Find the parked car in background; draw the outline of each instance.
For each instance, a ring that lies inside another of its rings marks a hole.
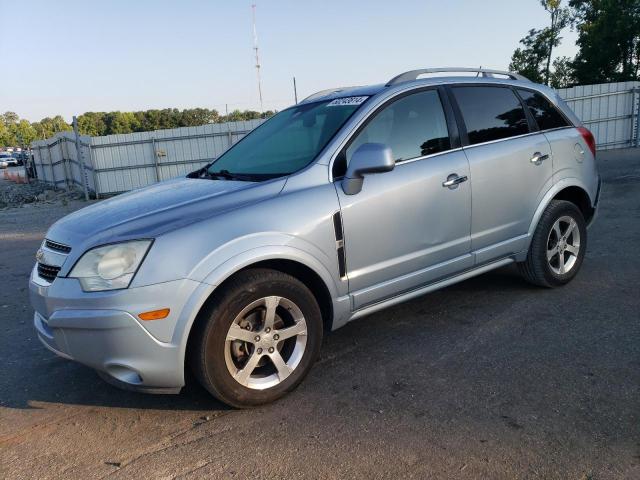
[[[0,168],[6,168],[10,166],[17,166],[18,164],[18,160],[14,157],[12,153],[6,152],[0,152]]]
[[[27,152],[23,151],[19,151],[21,152],[15,152],[11,155],[15,160],[18,166],[22,166],[26,163],[27,159]]]
[[[559,287],[572,280],[581,268],[587,244],[587,227],[595,217],[601,183],[596,169],[594,137],[553,90],[513,73],[473,69],[425,69],[403,73],[380,86],[329,89],[313,95],[267,120],[209,165],[185,177],[163,182],[89,206],[58,221],[48,230],[30,278],[31,301],[35,309],[34,322],[39,338],[51,351],[95,368],[107,381],[146,392],[178,392],[185,383],[185,367],[190,367],[204,387],[221,401],[240,408],[273,401],[299,385],[317,358],[324,335],[352,320],[513,262],[528,282],[543,287]],[[471,70],[478,78],[455,75]]]

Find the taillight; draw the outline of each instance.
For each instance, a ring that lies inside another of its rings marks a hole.
[[[595,156],[596,150],[596,144],[595,139],[591,131],[584,127],[578,127],[577,129],[582,136],[593,155]]]

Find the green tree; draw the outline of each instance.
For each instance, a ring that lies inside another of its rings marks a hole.
[[[545,37],[545,30],[541,30],[531,29],[526,37],[520,40],[522,47],[518,47],[513,54],[509,66],[509,70],[522,74],[533,82],[540,83],[544,81],[543,65],[548,55],[547,41]]]
[[[25,147],[29,146],[37,137],[36,131],[29,121],[22,119],[15,126],[15,137],[18,145]]]
[[[15,138],[12,133],[7,127],[3,121],[0,121],[0,147],[3,147],[15,145]]]
[[[540,3],[550,15],[550,26],[544,30],[548,30],[545,36],[547,43],[547,59],[545,69],[545,80],[548,86],[549,85],[551,76],[551,62],[553,49],[559,45],[561,41],[560,33],[567,25],[570,19],[569,12],[567,9],[561,7],[561,0],[541,0]]]
[[[551,70],[553,49],[560,45],[562,38],[559,33],[568,25],[570,17],[567,9],[561,6],[561,0],[541,0],[540,3],[550,15],[550,26],[540,29],[530,29],[527,36],[520,40],[522,47],[518,47],[513,53],[509,67],[513,71],[517,72],[538,83],[550,83],[552,74]]]
[[[83,135],[96,136],[101,136],[106,135],[107,127],[104,118],[106,114],[103,112],[87,112],[77,117],[79,133]]]
[[[14,112],[13,112],[8,111],[1,115],[0,116],[0,120],[7,128],[11,125],[16,125],[19,121],[19,116]]]
[[[572,9],[573,16],[572,20],[578,31],[577,43],[579,50],[573,63],[576,81],[583,84],[638,80],[640,64],[640,2],[636,0],[570,0],[569,4]]]
[[[217,122],[219,118],[219,113],[215,110],[211,110],[203,108],[195,108],[191,109],[186,109],[182,110],[180,124],[182,126],[198,126]]]
[[[572,59],[566,56],[558,57],[553,61],[553,67],[550,79],[550,85],[554,88],[566,88],[572,86],[574,83],[574,73]]]
[[[133,112],[124,112],[116,111],[105,114],[104,119],[106,127],[106,134],[110,134],[131,133],[139,130],[141,125],[138,119]]]
[[[236,110],[227,117],[219,115],[218,111],[204,108],[183,109],[167,108],[166,109],[131,112],[86,112],[78,117],[78,126],[80,134],[92,136],[102,136],[112,134],[126,133],[191,126],[196,126],[227,121],[238,121],[259,118],[268,118],[276,112],[270,111],[262,113],[249,110],[242,111]],[[47,139],[62,131],[69,131],[73,128],[60,116],[47,117],[37,122],[30,123],[13,112],[6,112],[0,115],[0,146],[26,146],[38,139]]]

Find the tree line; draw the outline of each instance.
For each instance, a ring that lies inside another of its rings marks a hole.
[[[565,6],[561,0],[538,0],[549,16],[549,24],[541,29],[532,28],[525,37],[520,40],[520,45],[514,52],[509,66],[510,70],[520,73],[536,83],[545,83],[555,88],[562,88],[574,85],[640,80],[640,0],[569,0]],[[577,43],[578,51],[575,57],[560,56],[553,58],[553,52],[562,42],[561,34],[568,28],[578,33]]]
[[[274,115],[274,111],[259,112],[250,110],[235,110],[226,115],[221,115],[216,109],[197,108],[180,110],[172,108],[131,112],[86,112],[78,117],[78,130],[81,135],[98,136],[194,126],[198,126],[210,123],[222,123],[230,121],[239,121],[266,118]],[[15,112],[7,112],[0,115],[0,147],[13,146],[25,147],[35,140],[50,138],[56,133],[64,131],[71,131],[73,127],[59,115],[52,118],[47,117],[37,122],[30,122],[25,119],[21,119]]]

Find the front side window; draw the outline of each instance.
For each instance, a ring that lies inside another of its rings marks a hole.
[[[437,90],[428,90],[405,96],[395,101],[378,112],[357,135],[347,148],[346,153],[347,165],[356,148],[365,143],[381,143],[390,147],[396,162],[400,162],[411,159],[441,152],[450,149],[450,140],[445,116]]]
[[[344,99],[304,104],[292,107],[279,113],[255,129],[239,142],[227,151],[208,167],[208,173],[213,176],[221,174],[230,178],[236,177],[240,179],[257,180],[287,175],[300,170],[310,164],[347,120],[365,101],[367,97],[349,97]]]
[[[527,107],[535,119],[540,130],[545,130],[569,126],[567,122],[554,106],[541,94],[532,91],[519,89],[518,92]]]
[[[514,92],[510,88],[477,86],[453,87],[453,93],[461,112],[466,128],[470,145],[512,137],[528,133],[529,129],[524,109]]]

